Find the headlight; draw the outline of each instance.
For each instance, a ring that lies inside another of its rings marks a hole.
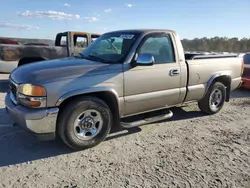
[[[40,97],[46,96],[46,91],[44,87],[30,84],[22,84],[18,86],[18,92],[27,96],[31,96]]]
[[[46,91],[44,87],[30,84],[22,84],[18,86],[18,102],[26,106],[31,107],[46,107]]]

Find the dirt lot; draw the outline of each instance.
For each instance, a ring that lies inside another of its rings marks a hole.
[[[200,113],[196,105],[172,110],[176,115],[170,121],[148,125],[128,131],[115,130],[103,143],[92,149],[78,152],[72,152],[59,141],[49,142],[39,142],[30,134],[16,127],[11,127],[11,121],[6,115],[4,109],[4,98],[7,86],[7,75],[1,76],[0,89],[0,187],[95,187],[132,187],[181,187],[227,187],[250,188],[250,91],[237,91],[232,94],[231,102],[226,104],[223,110],[219,114],[212,116],[205,116]]]

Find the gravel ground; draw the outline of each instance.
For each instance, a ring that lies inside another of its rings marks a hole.
[[[212,116],[205,116],[200,113],[196,105],[172,109],[175,115],[171,120],[160,123],[147,125],[128,131],[114,130],[106,140],[96,147],[84,151],[74,152],[70,150],[59,141],[45,142],[40,142],[28,133],[10,125],[11,121],[6,115],[4,109],[0,109],[0,187],[72,187],[116,187],[178,187],[182,188],[191,187],[227,187],[250,188],[250,126],[249,122],[250,108],[250,91],[237,91],[232,94],[231,101],[227,103],[220,113]],[[7,86],[6,81],[0,81],[0,108],[4,108],[4,94]],[[3,75],[1,80],[6,79],[8,75]]]

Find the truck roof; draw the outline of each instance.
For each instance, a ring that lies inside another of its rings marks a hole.
[[[138,33],[143,34],[141,33],[147,34],[145,33],[160,32],[170,32],[175,33],[175,31],[167,29],[127,29],[123,30],[118,30],[107,32],[106,33],[122,32],[125,33]]]
[[[79,34],[79,35],[84,34],[98,35],[102,35],[99,33],[92,32],[88,32],[74,31],[64,31],[62,32],[58,32],[61,33],[66,33]]]

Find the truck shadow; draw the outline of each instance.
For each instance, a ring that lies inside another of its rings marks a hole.
[[[199,110],[196,108],[194,107],[196,107],[196,105],[192,105],[192,106],[189,107],[191,108],[195,108],[195,109],[190,110],[188,111],[180,107],[171,108],[171,112],[172,111],[174,115],[171,119],[170,119],[166,121],[171,122],[183,120],[192,119],[202,117],[208,116],[207,114],[203,113]]]
[[[53,141],[45,141],[47,142],[38,141],[34,136],[27,132],[17,127],[14,127],[10,125],[0,125],[0,167],[1,167],[23,163],[29,164],[36,160],[44,160],[44,159],[61,155],[73,153],[77,152],[70,149],[65,145],[63,143],[59,138]],[[103,143],[108,142],[111,140],[130,135],[139,133],[143,130],[143,126],[129,129],[123,129],[119,126],[114,126],[111,131],[110,134]],[[166,122],[171,121],[171,122],[178,121],[184,119],[190,119],[203,116],[205,115],[198,111],[191,111],[187,112],[181,108],[174,108],[170,110],[172,110],[174,114],[174,117]],[[89,152],[86,150],[84,151],[78,151],[81,152]],[[154,123],[148,126],[154,126]],[[102,147],[100,144],[99,146],[100,150]]]
[[[232,92],[231,94],[231,98],[249,98],[250,96],[250,90],[241,88],[239,89],[238,89]]]

